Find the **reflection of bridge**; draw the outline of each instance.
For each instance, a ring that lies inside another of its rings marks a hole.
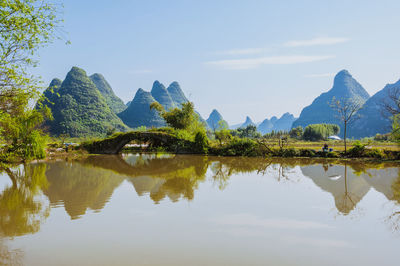
[[[153,147],[163,147],[170,151],[177,153],[185,153],[185,147],[191,147],[192,142],[178,138],[169,134],[161,132],[151,132],[131,131],[133,132],[121,133],[114,136],[82,145],[85,149],[94,154],[118,154],[122,149],[125,145],[132,141],[135,141],[145,143],[149,143]]]

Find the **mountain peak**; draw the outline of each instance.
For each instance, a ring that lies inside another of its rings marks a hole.
[[[179,107],[184,103],[188,102],[188,100],[182,90],[178,82],[177,81],[173,81],[168,87],[167,90],[175,104],[179,106]]]
[[[51,121],[46,121],[46,126],[49,127],[49,132],[53,135],[57,135],[67,133],[72,137],[91,136],[104,136],[110,128],[115,128],[118,130],[126,130],[127,128],[111,109],[107,104],[105,99],[96,86],[86,74],[84,70],[74,66],[68,73],[61,85],[57,90],[57,97],[51,97],[52,104],[47,105],[51,109],[54,119]]]
[[[52,79],[52,80],[49,85],[49,87],[53,87],[57,86],[57,87],[61,86],[62,82],[60,79],[56,78]]]
[[[251,118],[248,116],[246,116],[246,118],[245,122],[253,122]]]
[[[68,73],[67,76],[68,78],[68,75],[82,75],[87,76],[86,71],[78,67],[75,66],[74,65]]]
[[[165,122],[158,114],[156,110],[151,110],[150,107],[151,103],[155,102],[155,100],[150,92],[146,91],[141,88],[139,88],[136,92],[134,97],[127,109],[117,115],[123,120],[123,122],[132,128],[136,128],[141,126],[152,127],[156,127],[165,126]]]
[[[120,98],[116,96],[111,86],[107,81],[102,74],[98,73],[94,73],[96,74],[92,74],[89,78],[95,85],[99,91],[105,99],[107,104],[114,113],[119,113],[125,110],[126,106]]]
[[[214,108],[209,116],[209,117],[206,121],[208,125],[211,129],[218,129],[220,126],[220,121],[222,121],[228,126],[227,122],[223,119],[222,115],[215,109]]]
[[[165,89],[165,86],[157,80],[156,79],[153,83],[152,89],[163,89],[161,88]]]
[[[215,109],[213,109],[210,115],[210,116],[213,115],[220,115],[220,113]]]
[[[156,80],[155,82],[154,80],[153,86],[151,92],[151,94],[154,98],[157,101],[167,110],[168,110],[175,107],[176,106],[169,93],[163,84]]]
[[[255,124],[249,116],[246,116],[246,120],[245,121],[240,127],[244,128],[250,125],[254,125],[255,127]]]

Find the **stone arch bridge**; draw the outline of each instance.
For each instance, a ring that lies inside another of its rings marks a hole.
[[[175,137],[175,136],[162,132],[147,132],[134,131],[130,132],[124,133],[119,133],[113,136],[100,140],[89,142],[82,144],[82,147],[92,154],[118,154],[123,148],[127,144],[132,141],[136,141],[144,143],[148,143],[151,147],[162,147],[166,149],[166,151],[177,153],[189,153],[193,144],[193,142]]]

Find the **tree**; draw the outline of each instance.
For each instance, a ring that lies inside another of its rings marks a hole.
[[[303,133],[303,127],[301,126],[297,126],[296,128],[292,128],[289,132],[289,136],[292,138],[299,139],[302,137]]]
[[[361,109],[363,104],[361,101],[353,99],[348,99],[336,100],[334,96],[332,99],[331,105],[330,103],[331,108],[337,112],[337,118],[341,120],[343,122],[344,126],[344,136],[345,154],[347,151],[347,144],[346,140],[347,134],[347,126],[352,123],[360,117],[356,113]]]
[[[226,129],[222,129],[214,132],[215,138],[219,141],[220,145],[229,141],[232,139],[232,135],[230,131],[231,130]]]
[[[307,126],[304,130],[303,137],[304,140],[312,141],[316,141],[325,140],[331,135],[336,135],[340,132],[340,127],[338,125],[334,124],[312,124]]]
[[[219,130],[228,129],[228,124],[225,120],[221,120],[219,121],[217,122],[219,123],[212,123],[211,125],[211,129],[214,134],[215,134],[215,132]]]
[[[158,102],[154,102],[150,105],[150,109],[155,109],[166,122],[170,126],[175,129],[187,130],[192,133],[195,133],[200,130],[204,128],[204,124],[200,122],[199,116],[194,110],[194,104],[191,102],[187,102],[182,104],[182,108],[176,108],[166,111],[164,107]]]
[[[257,131],[257,127],[254,125],[248,125],[247,127],[243,128],[238,128],[237,130],[233,131],[232,130],[232,135],[237,136],[241,138],[259,138],[261,137],[261,133]]]
[[[383,109],[382,115],[386,117],[391,116],[399,115],[400,113],[400,88],[396,87],[392,88],[390,88],[387,93],[387,97],[383,98],[381,102],[381,107],[382,105]]]
[[[39,83],[37,79],[27,73],[27,69],[36,65],[35,55],[39,48],[44,46],[53,40],[56,36],[56,30],[61,20],[57,19],[57,5],[45,0],[0,0],[0,126],[4,129],[0,133],[0,139],[15,151],[19,149],[25,149],[29,147],[35,147],[42,150],[40,153],[43,154],[43,142],[39,135],[43,134],[36,127],[44,120],[38,117],[44,115],[48,115],[48,110],[40,108],[33,111],[30,104],[39,98]],[[36,152],[20,150],[16,152],[36,156]]]

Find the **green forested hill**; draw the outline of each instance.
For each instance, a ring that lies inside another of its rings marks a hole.
[[[90,78],[105,99],[107,104],[111,109],[114,113],[119,113],[126,109],[127,107],[120,98],[116,96],[111,86],[110,85],[102,75],[98,73],[96,73],[92,75],[91,74]]]
[[[67,75],[64,81],[60,85],[60,80],[54,79],[51,84],[52,86],[47,89],[43,94],[49,99],[45,103],[52,111],[54,120],[46,122],[46,126],[51,135],[69,134],[71,137],[94,136],[101,136],[114,129],[118,131],[125,131],[127,127],[110,108],[96,86],[86,74],[84,70],[74,66]]]

